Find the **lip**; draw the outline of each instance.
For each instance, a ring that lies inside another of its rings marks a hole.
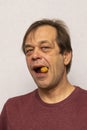
[[[34,70],[37,68],[45,67],[50,68],[46,65],[44,64],[41,64],[37,65],[33,65],[32,64],[31,69]]]
[[[47,67],[48,69],[48,66],[46,65],[33,65],[32,68],[32,73],[35,77],[40,78],[45,78],[47,76],[48,72],[48,71],[44,73],[41,72],[37,69],[40,69],[42,67]]]
[[[42,79],[42,78],[46,78],[47,74],[48,73],[38,73],[34,72],[35,76],[36,77]]]

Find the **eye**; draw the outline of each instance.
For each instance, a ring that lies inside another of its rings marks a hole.
[[[47,51],[49,51],[50,47],[48,46],[42,46],[41,49],[46,52]]]
[[[29,47],[31,48],[26,48],[25,51],[26,56],[27,55],[31,55],[34,49],[35,48]]]

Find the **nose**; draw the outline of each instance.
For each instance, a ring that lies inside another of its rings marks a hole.
[[[41,53],[39,49],[37,48],[35,48],[33,53],[32,56],[32,60],[42,59],[41,58]]]

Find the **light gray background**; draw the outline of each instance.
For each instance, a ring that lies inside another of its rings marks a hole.
[[[77,85],[81,86],[82,88],[87,89],[87,75],[86,77],[87,71],[87,57],[86,59],[87,53],[87,0],[0,0],[0,111],[1,111],[4,104],[7,100],[8,98],[28,93],[36,88],[36,86],[29,73],[26,64],[25,57],[22,52],[21,49],[22,39],[24,35],[26,30],[33,21],[45,18],[58,18],[64,20],[67,25],[68,25],[70,32],[73,50],[73,61],[71,71],[68,76],[71,83]]]

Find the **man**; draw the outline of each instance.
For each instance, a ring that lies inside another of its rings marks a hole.
[[[87,91],[82,89],[79,87],[74,86],[68,81],[67,76],[68,73],[70,69],[72,58],[72,49],[71,45],[70,38],[67,28],[62,21],[58,20],[54,20],[45,19],[38,21],[37,21],[30,26],[25,34],[23,41],[22,48],[26,58],[27,64],[29,71],[31,74],[38,87],[38,89],[37,89],[32,92],[28,94],[10,99],[5,104],[1,114],[0,121],[0,130],[87,130],[87,100],[86,102],[87,96]]]

